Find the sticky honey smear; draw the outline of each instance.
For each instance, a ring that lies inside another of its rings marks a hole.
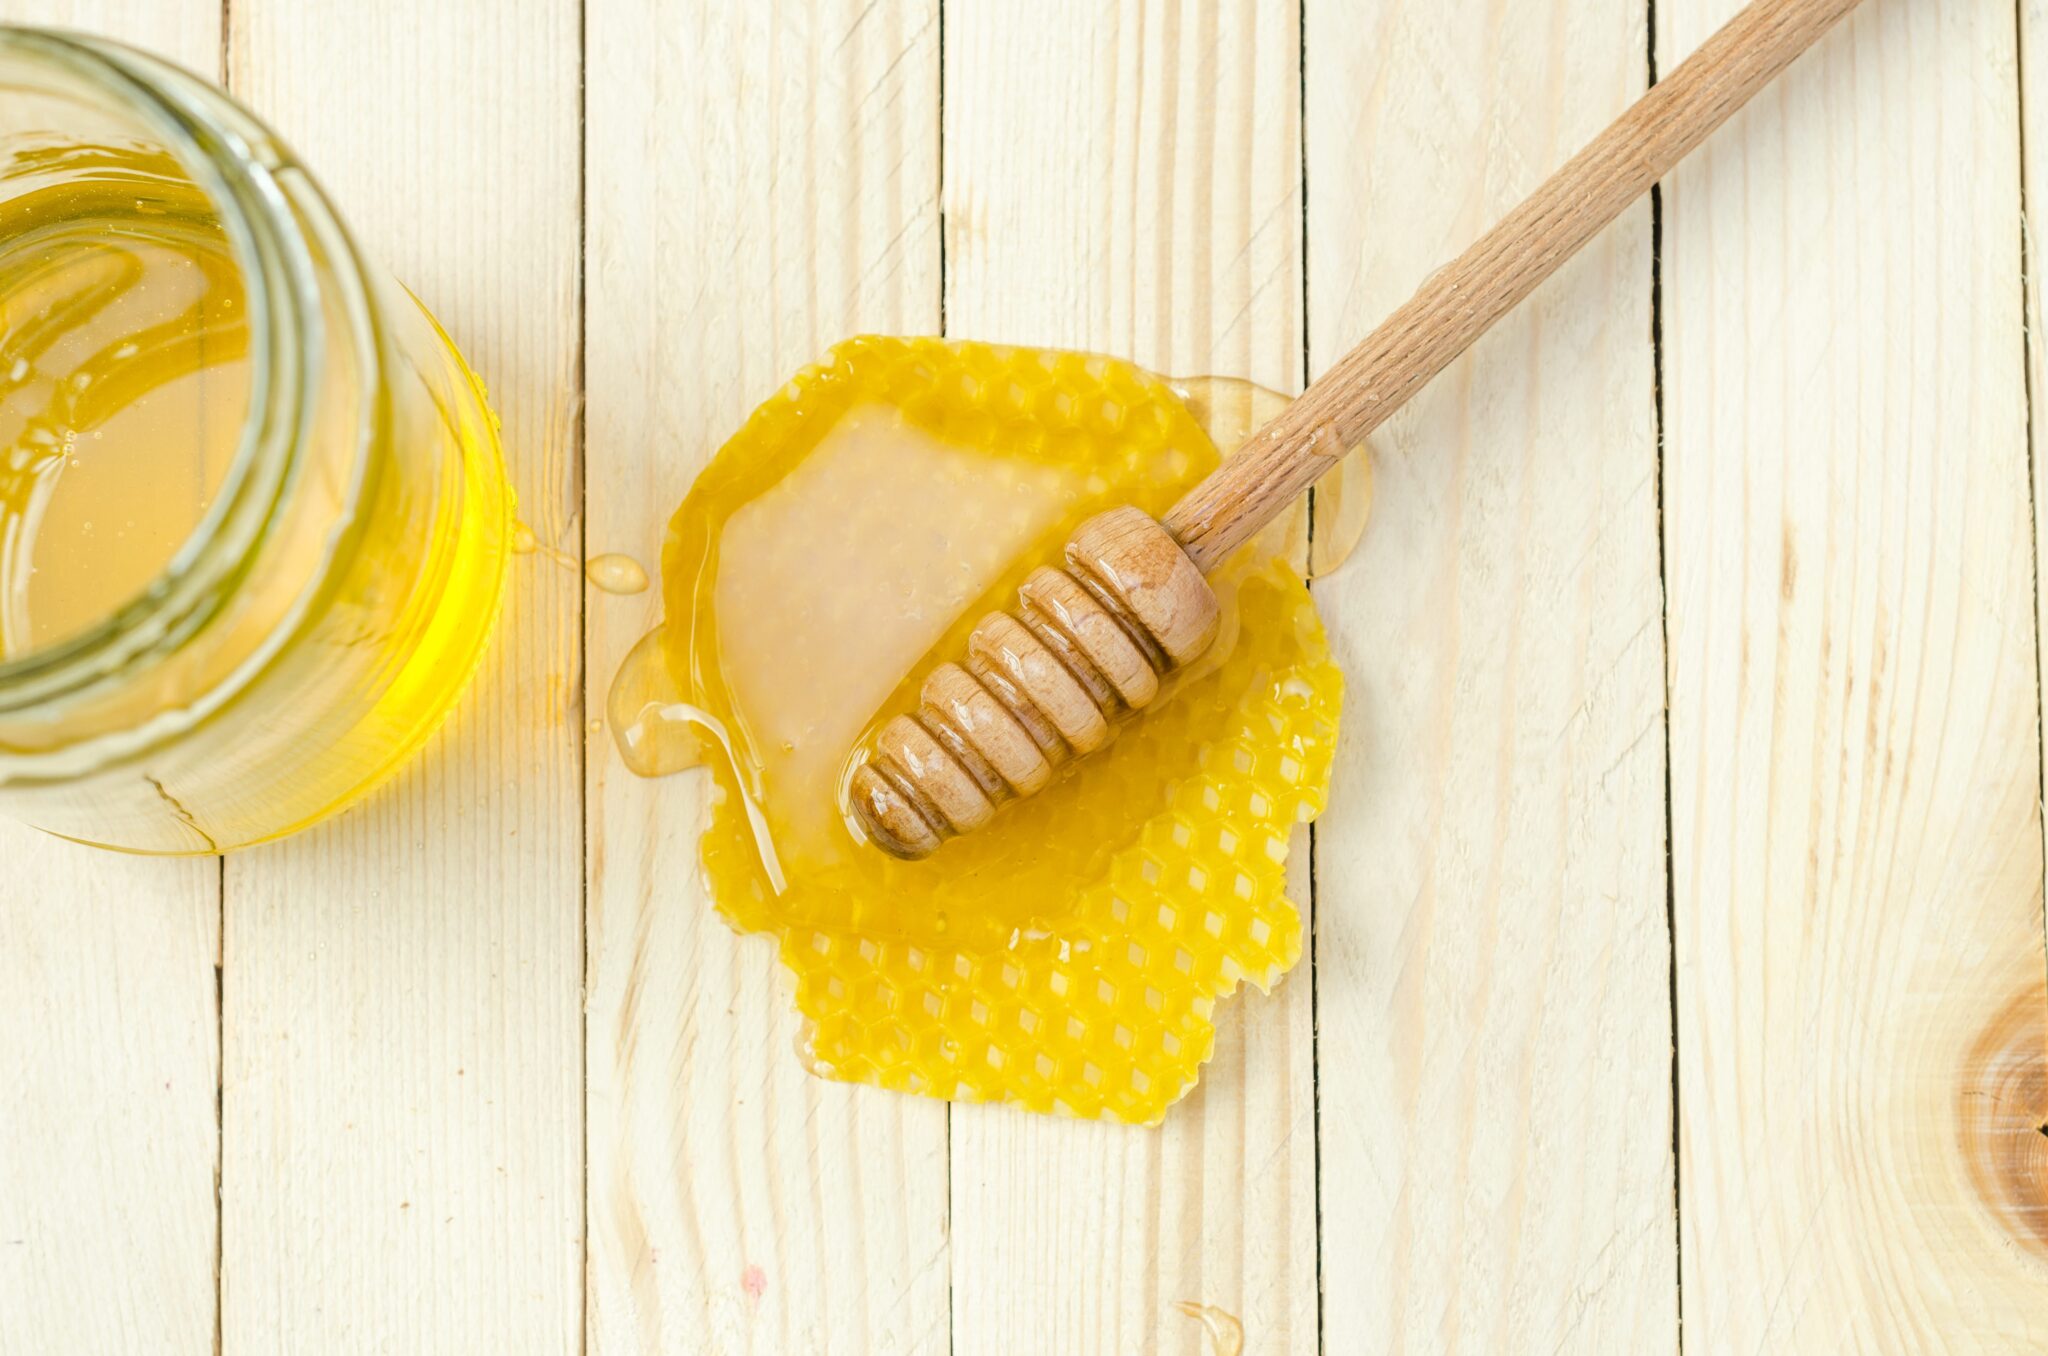
[[[662,564],[666,625],[638,647],[614,685],[608,718],[629,767],[649,776],[707,763],[717,787],[700,851],[713,899],[736,928],[776,936],[807,1024],[804,1058],[821,1075],[945,1098],[1003,1101],[1038,1111],[1151,1123],[1192,1086],[1212,1047],[1214,1004],[1245,980],[1266,989],[1300,956],[1302,923],[1282,888],[1290,830],[1323,808],[1342,686],[1302,578],[1265,544],[1228,564],[1214,580],[1233,623],[1203,670],[1052,787],[916,864],[891,859],[850,832],[840,804],[848,754],[882,717],[910,707],[926,671],[963,651],[967,632],[1092,513],[1126,502],[1160,515],[1219,458],[1186,401],[1161,379],[1109,358],[973,344],[863,337],[844,342],[765,403],[707,467],[672,521]]]
[[[1325,578],[1348,562],[1361,542],[1373,503],[1372,452],[1364,443],[1337,443],[1333,466],[1315,482],[1310,514],[1283,514],[1264,534],[1264,551],[1304,563],[1309,579]],[[1175,379],[1170,387],[1218,446],[1233,449],[1288,407],[1291,397],[1237,377],[1201,376]]]
[[[1212,1356],[1242,1356],[1245,1344],[1245,1334],[1242,1322],[1234,1315],[1218,1307],[1184,1299],[1175,1304],[1176,1310],[1201,1322],[1209,1339]]]

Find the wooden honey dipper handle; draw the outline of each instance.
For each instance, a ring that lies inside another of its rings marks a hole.
[[[1461,255],[1425,280],[1414,295],[1157,521],[1133,507],[1114,510],[1083,523],[1066,549],[1069,570],[1039,569],[1023,586],[1018,610],[991,614],[971,633],[967,666],[941,665],[924,684],[918,714],[889,720],[849,782],[849,810],[874,843],[899,857],[922,858],[951,836],[978,828],[1004,799],[1036,793],[1061,761],[1099,748],[1114,717],[1150,702],[1163,676],[1200,654],[1214,637],[1219,606],[1204,576],[1286,508],[1347,450],[1360,442],[1856,5],[1859,0],[1754,0]]]
[[[1306,489],[1330,463],[1315,451],[1354,447],[1656,182],[1855,5],[1858,0],[1754,0],[1455,260],[1426,279],[1411,297],[1171,510],[1163,522],[1205,574]]]

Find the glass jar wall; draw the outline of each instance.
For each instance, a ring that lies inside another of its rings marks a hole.
[[[81,841],[147,853],[218,852],[287,834],[353,802],[399,765],[445,716],[476,664],[497,610],[510,540],[511,505],[494,426],[478,382],[417,300],[366,265],[313,181],[271,134],[218,90],[157,60],[107,43],[29,30],[0,29],[0,811]]]

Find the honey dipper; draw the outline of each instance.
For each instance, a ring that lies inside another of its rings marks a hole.
[[[1039,567],[1022,585],[1017,609],[988,614],[971,633],[965,664],[941,663],[921,686],[919,710],[882,724],[847,784],[850,813],[874,844],[900,858],[923,858],[950,837],[979,828],[1005,800],[1034,794],[1049,783],[1058,764],[1101,748],[1115,719],[1154,700],[1163,677],[1200,656],[1216,636],[1220,606],[1204,576],[1265,525],[1701,142],[1853,7],[1858,0],[1754,0],[1461,255],[1425,280],[1416,293],[1158,520],[1133,507],[1115,508],[1083,522],[1065,547],[1066,569]]]

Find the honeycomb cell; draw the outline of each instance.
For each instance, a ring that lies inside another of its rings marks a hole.
[[[714,901],[739,930],[775,936],[807,1024],[804,1058],[818,1074],[937,1097],[1009,1102],[1035,1111],[1153,1123],[1193,1085],[1212,1048],[1214,1003],[1247,981],[1265,990],[1300,956],[1302,922],[1283,889],[1290,830],[1323,808],[1343,689],[1308,592],[1290,567],[1249,549],[1214,578],[1228,614],[1217,650],[1098,754],[1070,765],[1058,783],[920,862],[901,862],[855,840],[839,798],[846,757],[880,716],[909,707],[932,664],[962,653],[967,632],[1090,514],[1126,502],[1159,515],[1219,459],[1208,436],[1166,382],[1120,361],[1089,355],[931,340],[857,337],[789,380],[718,453],[674,516],[664,554],[666,697],[613,716],[615,732],[676,715],[710,734],[666,741],[706,756],[717,788],[700,852]]]

